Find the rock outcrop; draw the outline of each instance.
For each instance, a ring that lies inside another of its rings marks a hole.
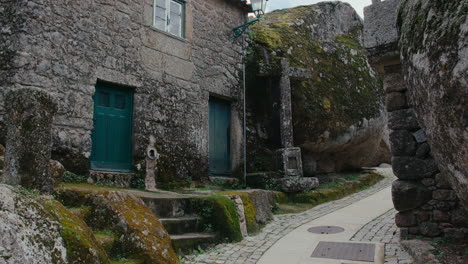
[[[52,219],[51,216],[43,206],[26,193],[20,193],[12,187],[5,185],[0,185],[0,263],[36,263],[40,264],[53,263],[67,263],[67,252],[61,234],[61,227],[60,223]]]
[[[42,197],[37,201],[49,212],[53,219],[60,223],[61,227],[61,232],[62,238],[67,249],[67,263],[74,264],[86,263],[101,264],[110,264],[109,256],[106,253],[101,244],[96,238],[89,226],[79,217],[74,214],[57,201],[48,197]]]
[[[425,130],[433,155],[442,171],[446,172],[452,186],[457,193],[465,208],[468,209],[468,149],[465,144],[468,140],[468,45],[468,16],[468,0],[435,1],[415,0],[401,0],[398,17],[399,42],[404,74],[408,89],[408,97],[415,109],[417,118],[420,124]]]
[[[49,161],[51,157],[52,143],[52,125],[54,117],[58,109],[55,97],[46,91],[36,88],[22,88],[9,91],[6,95],[6,101],[5,105],[6,113],[6,124],[7,132],[6,139],[5,170],[2,178],[3,182],[13,185],[20,185],[27,188],[38,190],[43,193],[51,193],[53,190],[54,181],[50,176]]]
[[[349,4],[338,2],[324,2],[318,4],[271,12],[265,16],[261,23],[253,27],[253,48],[256,52],[251,55],[250,61],[257,64],[259,69],[274,68],[277,58],[288,58],[291,67],[305,69],[311,76],[306,80],[293,80],[291,84],[294,134],[294,144],[302,149],[305,174],[312,174],[316,172],[329,172],[375,165],[385,162],[389,162],[390,156],[387,145],[383,141],[386,119],[383,109],[383,92],[381,79],[371,68],[368,62],[362,39],[362,21],[354,10]],[[258,100],[269,100],[266,95]]]
[[[113,189],[85,185],[83,186],[77,185],[75,186],[68,186],[58,191],[58,196],[69,206],[91,206],[91,211],[88,220],[96,230],[110,230],[118,234],[120,246],[119,251],[126,256],[137,256],[145,261],[145,263],[156,263],[160,264],[179,263],[171,244],[171,239],[159,220],[144,203],[141,199],[133,195],[123,191],[117,191]]]

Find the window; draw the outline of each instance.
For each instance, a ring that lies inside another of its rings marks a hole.
[[[115,106],[113,106],[117,109],[119,109],[124,110],[125,108],[125,101],[126,99],[125,95],[117,94],[115,96]]]
[[[185,9],[185,0],[154,0],[154,19],[153,23],[154,27],[167,32],[173,35],[180,37],[184,37],[184,31]]]
[[[98,95],[98,106],[103,107],[110,107],[110,94],[108,93],[103,92],[99,92]]]

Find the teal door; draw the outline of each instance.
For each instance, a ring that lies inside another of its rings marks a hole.
[[[127,172],[132,171],[132,127],[133,105],[133,92],[129,89],[122,88],[111,85],[99,83],[96,86],[96,91],[94,97],[94,129],[92,135],[92,144],[91,169],[96,170],[116,171]]]
[[[230,148],[230,136],[231,114],[230,104],[222,100],[210,98],[209,105],[209,150],[210,174],[213,176],[229,176],[231,173]]]

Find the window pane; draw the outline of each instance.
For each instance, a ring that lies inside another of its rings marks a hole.
[[[166,8],[166,0],[155,0],[155,5],[161,7]]]
[[[156,17],[164,20],[166,19],[166,9],[158,7],[156,7],[155,14]]]
[[[125,104],[126,100],[125,102],[126,97],[123,95],[117,95],[119,94],[115,95],[115,105],[114,107],[118,109],[125,109],[125,105],[127,104]]]
[[[154,26],[162,30],[166,30],[166,15],[166,0],[155,0],[154,17]]]
[[[166,29],[166,21],[159,18],[156,18],[155,21],[154,26],[159,29],[164,30]]]
[[[98,106],[103,107],[109,107],[110,105],[110,95],[109,93],[99,92],[98,95]]]
[[[176,2],[172,1],[171,0],[170,9],[170,15],[169,32],[175,35],[180,36],[181,36],[182,30],[181,26],[182,24],[182,5]]]

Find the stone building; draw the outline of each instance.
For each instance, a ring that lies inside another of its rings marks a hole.
[[[0,10],[0,111],[1,143],[4,143],[4,95],[8,90],[24,87],[36,87],[48,91],[58,99],[58,111],[53,128],[53,158],[62,162],[67,169],[76,173],[87,174],[90,170],[120,172],[111,176],[118,185],[128,185],[131,175],[126,173],[143,167],[150,139],[159,155],[159,175],[166,181],[176,181],[187,178],[199,179],[208,175],[229,175],[242,161],[242,96],[240,80],[241,45],[232,41],[232,28],[244,23],[249,9],[247,1],[237,0],[83,0],[79,1],[59,0],[2,0]]]

